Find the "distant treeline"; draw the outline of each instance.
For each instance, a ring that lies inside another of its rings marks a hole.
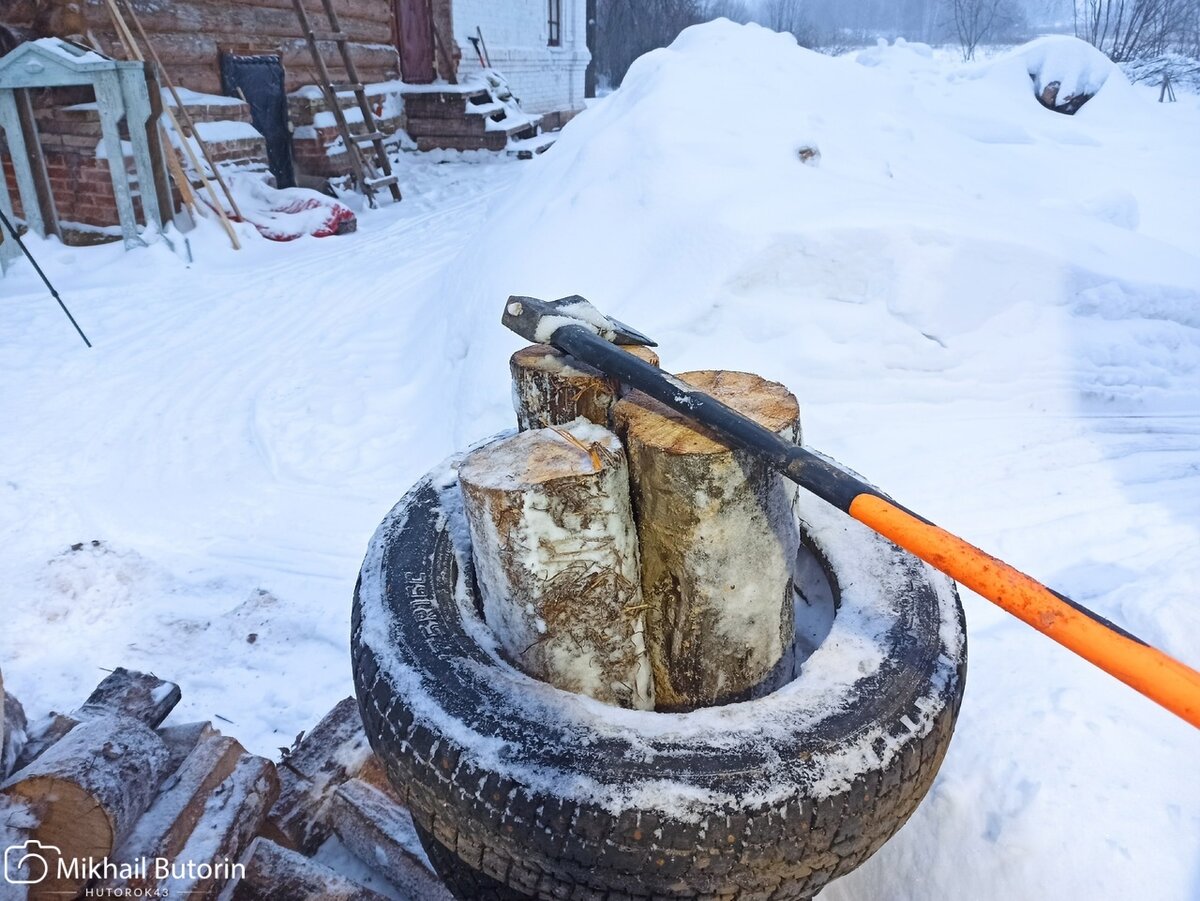
[[[753,21],[775,30],[792,33],[802,46],[834,52],[872,43],[877,39],[899,37],[936,44],[958,44],[965,58],[972,58],[977,45],[1016,43],[1030,38],[1047,21],[1057,21],[1065,30],[1093,43],[1117,62],[1175,52],[1200,58],[1200,0],[597,0],[596,73],[608,84],[617,85],[633,60],[649,50],[669,44],[685,27],[721,17],[744,23]]]

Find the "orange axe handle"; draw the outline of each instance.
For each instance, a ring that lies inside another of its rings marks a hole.
[[[591,328],[570,323],[556,326],[549,340],[561,350],[643,391],[765,461],[804,488],[833,505],[1200,729],[1200,673],[1154,648],[1099,615],[1057,593],[1028,576],[895,503],[855,475],[812,450],[787,441],[714,398],[663,373],[660,369],[613,345]],[[521,298],[506,311],[506,316],[536,312],[536,300]],[[625,338],[646,343],[645,337],[615,322]],[[531,330],[513,329],[535,341],[545,339]]]
[[[1100,668],[1188,722],[1200,728],[1200,673],[1145,643],[1106,620],[1070,601],[1027,575],[952,534],[917,517],[881,497],[870,494],[860,494],[851,501],[848,512],[854,518]]]

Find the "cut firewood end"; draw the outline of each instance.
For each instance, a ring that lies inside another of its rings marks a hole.
[[[633,392],[614,406],[614,421],[628,451],[642,566],[642,585],[647,611],[647,643],[652,664],[658,711],[683,711],[741,700],[767,693],[792,678],[793,616],[793,572],[799,547],[799,533],[793,510],[796,487],[752,454],[732,449],[718,436],[640,392]],[[749,373],[721,371],[684,372],[679,378],[711,395],[788,440],[799,441],[799,406],[787,388]]]
[[[515,352],[510,359],[510,370],[513,381],[513,401],[520,431],[568,424],[581,417],[598,425],[609,426],[611,407],[621,395],[622,388],[619,381],[549,345],[532,345]],[[639,345],[622,346],[622,349],[655,366],[659,365],[659,357],[651,348]]]
[[[236,740],[211,731],[200,736],[191,752],[173,775],[113,858],[120,865],[158,859],[175,862],[172,872],[144,869],[126,878],[115,878],[104,885],[114,892],[158,892],[185,893],[190,897],[211,897],[233,872],[230,865],[238,860],[260,828],[279,790],[274,765],[268,760],[248,754]]]
[[[533,429],[486,446],[469,455],[459,470],[485,618],[509,658],[526,673],[561,689],[627,708],[652,709],[653,691],[644,641],[644,607],[641,594],[637,546],[629,500],[629,475],[625,455],[615,434],[582,420],[557,429]]]
[[[164,775],[168,754],[162,739],[144,723],[126,716],[110,715],[79,722],[67,735],[0,788],[0,794],[27,807],[36,823],[29,831],[29,837],[58,850],[65,861],[108,859],[150,804]],[[59,871],[57,858],[49,863],[49,875],[38,883],[32,897],[73,897],[87,881],[86,873],[69,869]]]

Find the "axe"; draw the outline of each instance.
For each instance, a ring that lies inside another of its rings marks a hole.
[[[727,443],[755,455],[806,490],[824,500],[1200,729],[1200,673],[1149,645],[1117,625],[907,509],[829,459],[778,436],[723,403],[614,345],[656,344],[633,328],[602,314],[584,298],[576,295],[552,301],[513,295],[506,303],[501,323],[530,342],[551,345],[671,407],[689,419],[721,435]]]

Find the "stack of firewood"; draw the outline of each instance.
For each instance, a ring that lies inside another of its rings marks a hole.
[[[105,678],[83,705],[71,714],[52,714],[34,727],[28,727],[20,704],[0,687],[0,834],[20,854],[9,854],[6,888],[34,901],[91,895],[137,897],[187,896],[192,899],[297,901],[312,898],[372,900],[385,897],[313,857],[331,837],[365,864],[354,872],[369,872],[387,896],[418,899],[450,898],[425,861],[406,809],[397,799],[368,745],[354,700],[341,701],[309,734],[300,736],[278,764],[252,754],[208,723],[161,725],[181,698],[179,686],[150,675],[118,669]]]

